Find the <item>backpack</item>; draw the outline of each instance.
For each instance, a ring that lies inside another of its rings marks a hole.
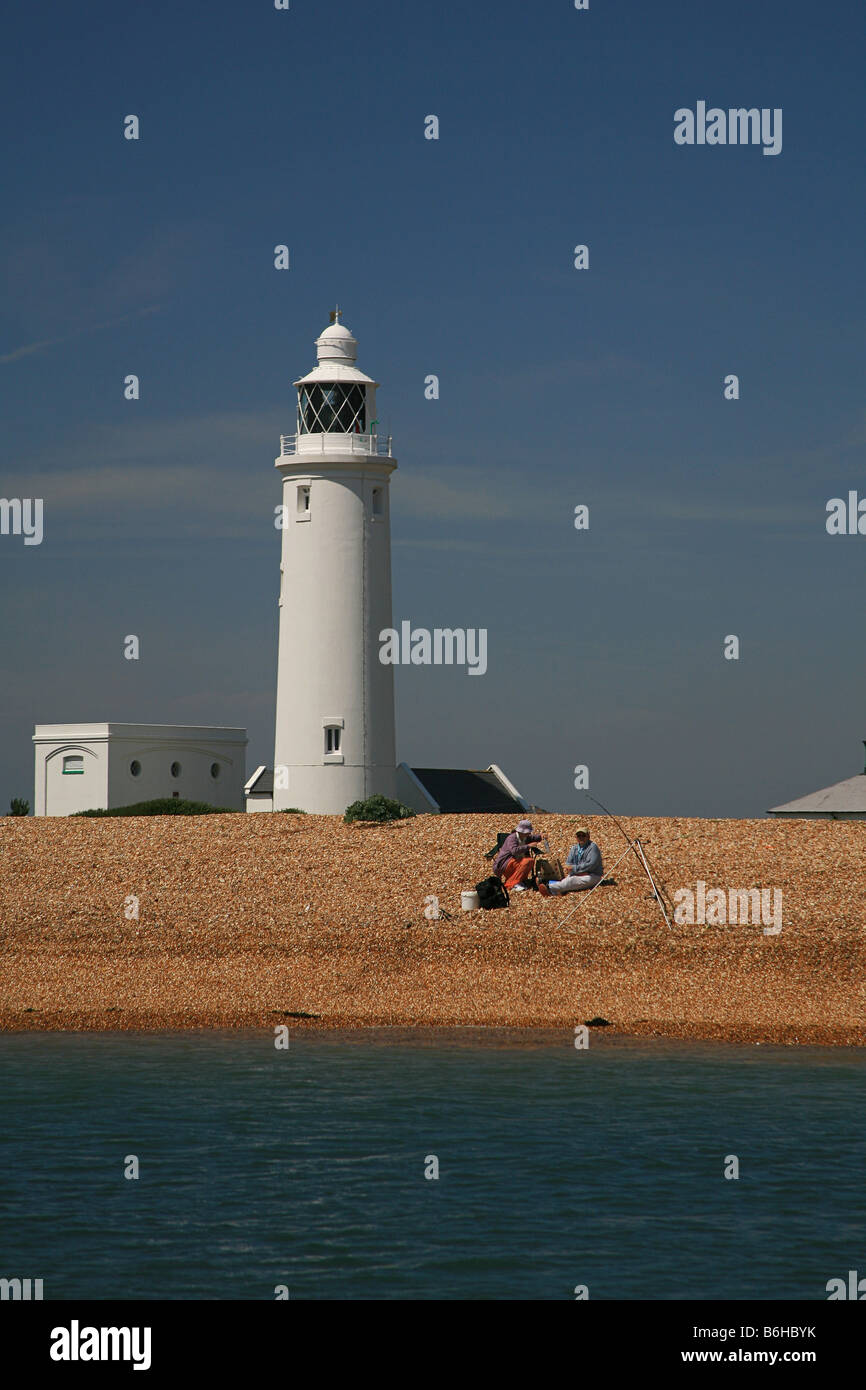
[[[484,909],[495,909],[509,906],[509,893],[499,878],[492,876],[478,883],[476,887],[480,907]]]
[[[561,861],[557,858],[548,858],[539,854],[535,859],[534,870],[535,884],[542,883],[546,884],[553,880],[561,880],[564,876]]]

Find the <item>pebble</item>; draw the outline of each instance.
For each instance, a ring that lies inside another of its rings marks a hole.
[[[863,823],[621,818],[631,836],[641,835],[653,870],[672,896],[677,887],[769,887],[783,890],[783,931],[766,938],[759,926],[665,925],[634,856],[622,860],[615,887],[600,887],[564,928],[558,925],[576,901],[518,894],[509,909],[485,913],[481,934],[460,910],[460,893],[490,873],[484,854],[511,824],[495,816],[422,816],[385,826],[344,824],[341,817],[261,814],[100,819],[11,817],[0,820],[0,1030],[49,1029],[158,1030],[181,1028],[273,1027],[274,1016],[295,1015],[293,1027],[417,1026],[564,1027],[595,1016],[612,1021],[606,1032],[771,1042],[866,1045],[866,849]],[[580,817],[611,865],[626,846],[619,831],[606,817]],[[578,823],[572,815],[533,818],[560,856],[568,850]],[[424,913],[431,894],[454,918],[429,920]],[[138,920],[124,915],[132,897],[138,898]]]

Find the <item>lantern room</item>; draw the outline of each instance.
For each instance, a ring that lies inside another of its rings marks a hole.
[[[331,323],[316,340],[318,365],[308,374],[294,383],[298,391],[297,448],[302,451],[304,435],[351,435],[365,437],[371,444],[370,452],[377,453],[378,424],[375,408],[375,392],[378,384],[359,370],[356,365],[357,342],[351,333],[340,321],[340,309],[331,312]]]

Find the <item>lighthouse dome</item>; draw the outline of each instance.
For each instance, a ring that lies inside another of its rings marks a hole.
[[[338,322],[334,322],[322,332],[316,341],[318,359],[319,363],[328,362],[354,363],[357,356],[357,341],[346,327]]]
[[[324,382],[352,382],[375,387],[377,383],[356,367],[357,341],[349,330],[338,320],[341,312],[338,308],[332,315],[332,321],[316,339],[318,361],[316,367],[293,384],[298,387]]]

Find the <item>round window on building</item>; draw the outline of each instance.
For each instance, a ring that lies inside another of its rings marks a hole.
[[[178,778],[181,773],[181,764],[176,761],[171,764],[170,770],[172,778]]]
[[[137,760],[132,760],[129,766],[129,771],[133,777],[138,777],[141,772],[141,763]]]
[[[210,774],[213,779],[217,779],[220,774],[220,765],[216,762],[211,764],[210,770]]]

